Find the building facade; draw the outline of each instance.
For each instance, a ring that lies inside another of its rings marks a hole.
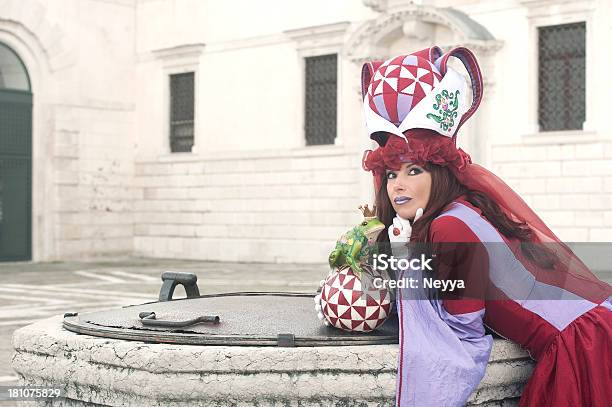
[[[68,0],[61,2],[2,0],[0,6],[0,243],[1,260],[61,260],[100,256],[131,256],[262,262],[324,262],[338,235],[361,219],[356,207],[373,199],[372,178],[361,169],[362,150],[372,147],[363,126],[359,80],[362,63],[437,45],[445,49],[462,44],[475,51],[485,78],[485,95],[479,111],[463,128],[458,141],[476,162],[485,165],[513,186],[564,241],[612,242],[612,125],[606,107],[612,80],[606,69],[611,63],[612,2],[601,0],[549,0],[433,1],[371,0],[318,1]]]

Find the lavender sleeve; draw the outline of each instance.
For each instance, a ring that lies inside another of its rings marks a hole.
[[[418,406],[464,406],[467,400],[483,378],[493,343],[492,337],[485,334],[483,323],[484,309],[464,314],[452,315],[444,309],[440,300],[429,298],[423,287],[420,271],[400,271],[400,278],[406,279],[411,277],[417,280],[420,288],[399,288],[396,298],[400,328],[400,350],[399,354],[396,402],[399,407]]]

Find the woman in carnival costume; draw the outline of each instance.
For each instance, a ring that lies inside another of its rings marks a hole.
[[[380,241],[391,241],[394,256],[408,256],[407,242],[427,243],[438,256],[434,275],[439,279],[462,278],[466,287],[450,296],[434,290],[399,288],[396,297],[400,328],[400,350],[398,363],[397,406],[463,406],[484,375],[493,342],[485,327],[521,345],[538,362],[521,396],[520,406],[605,406],[612,400],[612,287],[598,279],[513,190],[494,174],[471,161],[469,155],[456,146],[457,131],[480,105],[483,85],[480,70],[472,52],[462,46],[443,54],[437,46],[411,54],[364,64],[362,71],[362,92],[366,122],[370,137],[380,145],[364,154],[363,167],[374,175],[378,216],[389,229]],[[447,65],[450,57],[457,57],[467,69],[471,83]],[[400,269],[398,278],[413,277],[423,279],[423,271]],[[471,85],[472,103],[467,105],[468,85]]]

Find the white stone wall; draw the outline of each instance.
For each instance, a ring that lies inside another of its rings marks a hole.
[[[34,0],[5,0],[0,2],[0,40],[14,50],[24,61],[32,82],[33,110],[33,260],[75,259],[100,255],[131,255],[133,242],[134,109],[135,103],[132,90],[135,71],[135,0],[77,0],[58,2]]]
[[[526,201],[563,241],[572,242],[612,242],[612,140],[607,142],[574,143],[566,144],[524,144],[502,145],[493,147],[493,171],[519,192]]]
[[[119,111],[73,107],[57,108],[57,113],[54,133],[56,138],[54,162],[57,211],[57,258],[63,259],[104,255],[131,255],[133,240],[133,221],[134,179],[133,150],[131,140],[131,113]]]
[[[234,154],[232,158],[226,157],[160,162],[141,162],[136,165],[137,181],[141,197],[135,203],[135,255],[148,257],[205,259],[232,261],[291,262],[324,262],[336,241],[348,225],[355,224],[361,220],[359,191],[354,184],[361,164],[354,153],[332,149],[320,148],[291,153],[273,152],[262,152],[255,154]]]
[[[300,42],[300,32],[282,36],[282,31],[310,27],[310,37],[320,38],[324,23],[348,21],[342,41],[347,46],[366,19],[385,17],[373,10],[359,11],[360,4],[344,5],[337,20],[323,18],[322,10],[330,4],[310,3],[300,18],[270,19],[268,25],[218,26],[205,9],[194,9],[210,22],[210,42],[206,42],[195,66],[200,97],[195,154],[167,155],[167,133],[158,116],[150,122],[138,121],[151,129],[142,134],[159,141],[141,146],[142,161],[137,165],[138,185],[143,187],[143,201],[136,203],[135,253],[145,256],[208,258],[218,260],[321,261],[340,232],[354,223],[353,208],[371,197],[371,184],[359,171],[359,152],[365,145],[358,94],[359,62],[349,60],[347,47],[329,48],[324,37],[309,48]],[[608,147],[611,134],[603,125],[595,136],[587,130],[591,143],[584,144],[583,132],[574,132],[572,141],[564,134],[553,136],[538,133],[535,123],[537,104],[533,86],[537,85],[534,34],[538,25],[587,19],[590,29],[603,30],[591,8],[604,6],[590,2],[568,2],[544,14],[532,1],[465,2],[423,1],[424,5],[458,7],[486,28],[501,42],[499,47],[481,59],[487,90],[481,109],[462,133],[461,142],[476,159],[494,170],[511,184],[561,237],[568,241],[612,241],[609,225],[612,203],[605,185],[612,170]],[[302,57],[330,50],[339,53],[339,144],[357,149],[338,161],[344,167],[340,189],[333,189],[321,170],[344,154],[315,160],[321,150],[303,148]],[[299,159],[314,170],[304,173],[293,172],[294,148],[307,154]],[[173,44],[172,39],[155,40],[150,35],[143,51]],[[388,2],[387,14],[400,9],[406,4],[398,1]],[[256,158],[273,147],[273,161]],[[597,31],[587,47],[597,46],[602,40]],[[589,110],[590,123],[600,123],[596,110]],[[255,61],[244,73],[242,61]],[[252,212],[252,205],[268,208],[262,212]],[[295,191],[288,200],[281,192]],[[227,150],[242,152],[228,158]],[[205,174],[226,173],[222,178]],[[157,99],[145,103],[161,105]],[[397,41],[387,47],[397,49]],[[239,61],[230,67],[226,61]],[[195,168],[203,174],[191,174]],[[513,125],[502,125],[510,119]]]
[[[134,75],[134,20],[135,10],[133,2],[105,2],[88,0],[73,2],[68,9],[76,16],[69,26],[75,37],[66,38],[66,46],[74,48],[75,62],[60,73],[67,79],[58,81],[53,122],[54,153],[53,158],[57,211],[55,257],[59,259],[115,255],[131,255],[133,242],[133,213],[134,135],[133,128],[134,100],[129,91]],[[57,24],[64,24],[63,8],[45,4],[57,14]],[[114,21],[110,28],[108,21]]]
[[[355,207],[372,199],[371,179],[360,168],[361,151],[370,146],[362,125],[359,86],[361,57],[385,57],[384,53],[429,45],[471,44],[480,59],[485,80],[485,98],[479,111],[462,130],[459,141],[473,157],[511,183],[562,238],[569,241],[612,241],[612,125],[606,109],[612,78],[605,69],[612,63],[607,42],[612,24],[612,3],[602,0],[518,0],[474,1],[426,0],[415,2],[430,9],[408,25],[392,15],[406,9],[408,1],[267,1],[73,0],[59,4],[37,0],[0,0],[0,39],[21,55],[32,77],[34,97],[33,243],[35,260],[73,259],[82,257],[131,255],[222,260],[322,262],[339,234],[360,219]],[[540,133],[537,127],[537,26],[574,22],[587,21],[587,119],[582,132]],[[335,146],[304,147],[304,57],[338,52],[338,126]],[[170,154],[168,135],[168,74],[190,71],[196,72],[196,144],[192,153]],[[496,38],[489,42],[471,39],[460,25],[430,31],[426,22],[436,22],[436,6],[461,9]],[[359,37],[368,20],[376,35]]]
[[[342,21],[359,20],[374,13],[359,2],[343,1],[333,5],[323,1],[286,4],[278,1],[242,2],[214,6],[205,2],[139,2],[137,48],[139,64],[137,120],[136,183],[140,198],[135,201],[134,252],[136,256],[204,259],[234,261],[325,262],[339,235],[362,218],[357,206],[370,200],[371,180],[361,168],[362,147],[369,144],[361,126],[358,65],[346,60],[342,54],[342,46],[351,30],[351,24]],[[303,115],[304,56],[339,53],[338,124],[336,144],[332,146],[305,147]],[[169,74],[194,70],[196,79],[195,147],[191,153],[169,154],[166,81]],[[315,27],[316,34],[299,33],[304,27]],[[310,44],[310,37],[322,38]],[[157,29],[160,24],[168,29],[162,31]],[[184,16],[178,25],[177,16]],[[264,8],[275,13],[263,13]]]

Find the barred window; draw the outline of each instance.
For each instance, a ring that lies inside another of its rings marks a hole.
[[[171,152],[191,152],[194,142],[194,72],[184,73],[170,75],[170,140]]]
[[[584,22],[558,25],[539,28],[539,103],[538,107],[539,125],[541,131],[552,131],[581,129],[586,116],[585,109],[585,36],[586,26]]]
[[[336,137],[337,109],[337,54],[331,54],[322,56],[310,57],[305,58],[305,129],[306,145],[316,145],[333,144]]]

